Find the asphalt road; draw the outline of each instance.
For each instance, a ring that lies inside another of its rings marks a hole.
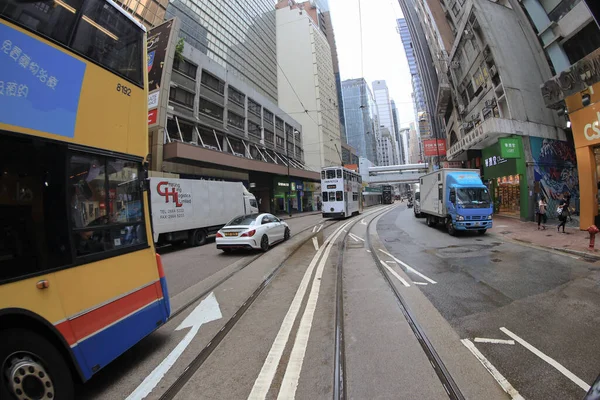
[[[436,284],[421,285],[420,290],[450,324],[462,339],[488,338],[506,340],[523,339],[514,344],[474,343],[477,348],[525,399],[581,399],[586,392],[579,385],[591,384],[600,372],[600,337],[597,330],[600,325],[600,266],[573,257],[502,241],[501,237],[493,235],[493,229],[483,236],[472,233],[451,237],[442,227],[428,228],[424,220],[414,218],[412,210],[396,209],[378,222],[377,231],[382,243],[391,254],[436,282]],[[552,359],[543,360],[536,351]]]

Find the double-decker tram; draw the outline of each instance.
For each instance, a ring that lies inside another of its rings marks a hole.
[[[391,204],[393,203],[392,192],[392,186],[390,185],[384,185],[382,188],[383,204]]]
[[[357,173],[343,167],[327,167],[322,169],[321,174],[321,186],[323,201],[322,212],[323,218],[345,218],[362,212],[362,177]]]

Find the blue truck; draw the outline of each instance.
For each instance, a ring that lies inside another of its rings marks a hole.
[[[427,225],[433,227],[439,224],[443,224],[450,235],[455,235],[459,231],[476,231],[480,234],[483,234],[492,227],[493,205],[488,188],[483,184],[478,170],[464,169],[441,169],[422,176],[420,180],[420,215],[426,217]]]

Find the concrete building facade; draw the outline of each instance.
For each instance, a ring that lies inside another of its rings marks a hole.
[[[374,100],[373,95],[367,83],[364,78],[346,80],[342,82],[342,88],[344,109],[346,122],[346,133],[348,144],[356,149],[358,156],[370,160],[371,163],[377,164],[377,138],[379,135],[379,126],[377,114],[377,107]]]
[[[319,26],[318,14],[311,7],[311,2],[300,3],[281,1],[276,5],[277,31],[277,61],[280,67],[278,74],[278,95],[279,106],[302,124],[304,136],[305,163],[314,171],[326,166],[342,165],[341,148],[340,120],[337,105],[337,92],[330,46],[327,38]]]
[[[380,125],[380,135],[377,141],[378,149],[378,166],[385,166],[396,165],[395,160],[395,155],[396,157],[394,142],[392,135],[389,129],[385,125]]]
[[[409,137],[409,164],[414,164],[421,163],[422,158],[421,151],[421,143],[419,139],[417,130],[414,123],[410,124],[408,135]]]
[[[393,126],[396,133],[396,141],[398,144],[398,151],[399,149],[398,158],[398,164],[407,164],[407,156],[408,150],[404,144],[400,134],[398,111],[394,100],[392,99],[390,102],[392,109]]]

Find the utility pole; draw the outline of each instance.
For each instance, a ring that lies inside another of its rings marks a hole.
[[[288,144],[286,139],[286,149],[287,167],[288,187],[288,196],[287,200],[288,214],[290,218],[292,216],[291,207],[291,183],[290,168],[289,149]]]

